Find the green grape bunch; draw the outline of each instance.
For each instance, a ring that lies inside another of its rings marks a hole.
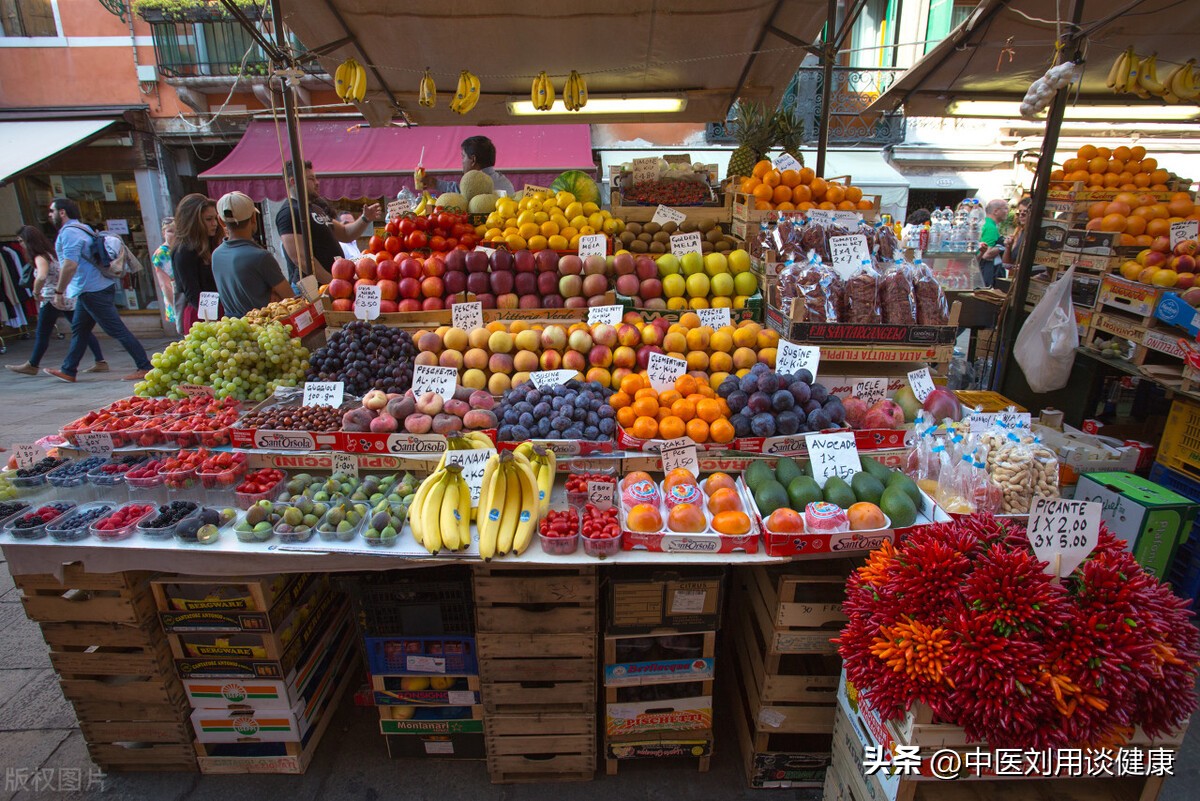
[[[302,384],[308,366],[309,352],[298,339],[291,336],[288,328],[279,322],[252,323],[240,318],[226,318],[213,322],[196,322],[186,337],[151,357],[152,370],[134,387],[137,396],[181,398],[179,384],[211,385],[217,398],[233,397],[239,400],[261,401],[271,396],[278,387],[296,387]]]

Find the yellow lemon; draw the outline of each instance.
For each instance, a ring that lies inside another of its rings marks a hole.
[[[546,237],[539,235],[534,235],[528,239],[528,246],[530,250],[537,251],[545,249],[548,247],[548,241]]]
[[[619,235],[624,230],[624,225],[622,221],[618,219],[609,217],[604,220],[603,229],[605,233],[611,236]]]
[[[595,234],[596,230],[592,226],[588,225],[583,225],[579,230],[580,235],[588,235]]]
[[[744,295],[739,295],[734,297],[733,302],[733,308],[739,310],[745,308],[746,303],[749,297]]]
[[[711,304],[712,308],[732,308],[732,298],[725,296],[714,296],[711,300]]]
[[[594,229],[598,230],[602,229],[604,222],[604,217],[597,212],[592,214],[588,218],[588,224]]]
[[[539,226],[533,222],[529,222],[519,226],[518,234],[523,238],[528,239],[539,234],[540,230]]]
[[[569,242],[565,237],[556,234],[548,237],[547,241],[550,249],[559,250],[564,250],[569,248]]]
[[[504,225],[505,228],[513,228],[518,226],[519,224],[517,217],[510,217],[505,220]]]
[[[577,250],[579,245],[580,234],[576,234],[569,239],[569,244],[567,248]]]
[[[582,204],[582,213],[586,215],[590,215],[601,211],[599,207],[596,203],[590,201]]]
[[[559,206],[567,206],[576,202],[576,198],[572,193],[564,191],[560,191],[555,196]]]
[[[516,218],[516,225],[522,225],[534,222],[535,214],[532,210],[527,210],[520,213]]]
[[[501,198],[497,200],[496,210],[505,216],[512,216],[516,214],[518,210],[518,203],[511,198]]]
[[[482,238],[486,241],[499,241],[504,235],[502,230],[498,228],[492,228],[483,233]]]
[[[533,211],[540,211],[542,208],[542,200],[534,198],[536,199],[528,200],[526,208]]]
[[[703,297],[695,297],[688,300],[690,309],[702,309],[710,307],[708,299]]]
[[[547,198],[543,203],[543,209],[548,210],[554,208],[558,208],[558,202],[557,198]]]
[[[578,229],[569,225],[564,225],[560,231],[561,235],[569,240],[577,236],[579,232]]]
[[[528,245],[527,241],[522,237],[515,235],[510,235],[505,238],[505,243],[511,251],[515,251],[525,249],[527,249]]]
[[[541,225],[549,220],[549,214],[543,211],[538,211],[540,212],[535,212],[533,222],[536,224]]]
[[[510,236],[518,236],[518,229],[514,226],[506,228],[503,232],[503,236],[506,238]]]
[[[560,226],[556,223],[552,221],[547,221],[542,223],[540,229],[543,236],[550,237],[560,233]]]
[[[672,297],[667,299],[666,305],[669,310],[684,310],[688,308],[687,299],[680,297]]]
[[[570,225],[578,229],[588,224],[588,219],[581,214],[576,214],[574,215],[570,214],[569,209],[566,215],[570,221]]]

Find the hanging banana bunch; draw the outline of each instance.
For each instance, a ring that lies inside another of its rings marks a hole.
[[[1164,98],[1168,103],[1196,102],[1200,97],[1200,87],[1197,83],[1195,69],[1196,59],[1192,59],[1176,68],[1162,81],[1167,88]]]
[[[354,59],[350,58],[343,62],[338,68],[335,75],[335,91],[340,99],[347,103],[360,103],[365,99],[366,85],[366,69]]]
[[[479,99],[481,87],[479,79],[467,70],[462,70],[460,74],[454,98],[450,105],[451,110],[461,115],[465,114],[474,108]]]
[[[1161,96],[1167,103],[1175,104],[1200,101],[1200,85],[1198,85],[1194,59],[1176,67],[1161,81],[1157,75],[1157,54],[1142,58],[1130,47],[1117,56],[1106,78],[1106,86],[1116,93],[1133,93],[1143,100]]]
[[[427,67],[420,82],[419,93],[419,104],[424,107],[431,108],[435,107],[437,94],[435,81]]]
[[[570,111],[578,111],[586,105],[588,97],[586,82],[577,71],[572,70],[563,89],[563,101],[566,108]]]
[[[554,87],[546,72],[542,71],[533,81],[531,89],[531,100],[535,109],[541,111],[548,111],[552,108],[556,96]]]

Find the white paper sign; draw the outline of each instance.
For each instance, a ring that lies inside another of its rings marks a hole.
[[[358,477],[359,473],[359,467],[358,458],[352,454],[341,452],[334,452],[331,457],[332,463],[332,473],[340,473],[347,476]]]
[[[452,315],[452,326],[467,332],[484,327],[481,302],[467,302],[465,303],[456,303],[451,307]]]
[[[632,160],[632,170],[633,176],[632,180],[634,185],[657,180],[660,170],[659,159],[655,157],[647,157],[645,158],[636,158]]]
[[[618,325],[621,323],[624,315],[624,307],[621,305],[610,305],[608,306],[599,306],[589,308],[587,321],[589,325],[601,324]]]
[[[447,701],[450,706],[469,706],[475,704],[476,700],[476,693],[472,691],[452,690],[447,691]]]
[[[1069,576],[1087,557],[1097,544],[1102,507],[1099,502],[1056,499],[1035,497],[1031,507],[1027,533],[1035,554],[1039,559],[1047,562],[1046,572],[1057,577]]]
[[[77,441],[79,448],[89,453],[96,454],[106,455],[111,453],[113,449],[113,443],[111,435],[107,432],[90,432],[77,435]]]
[[[393,219],[399,217],[411,211],[411,202],[406,199],[398,199],[388,203],[387,210],[387,219]]]
[[[610,508],[614,505],[615,490],[615,482],[609,481],[588,481],[587,486],[588,501],[598,509],[603,510]]]
[[[662,472],[667,473],[674,469],[681,468],[689,470],[697,478],[699,474],[699,467],[696,444],[689,442],[681,447],[663,448],[660,453],[662,464]]]
[[[18,469],[25,469],[31,467],[43,458],[42,450],[33,444],[26,443],[22,444],[18,444],[14,446],[14,456]]]
[[[809,434],[805,437],[815,480],[823,488],[828,478],[836,475],[848,482],[856,473],[861,471],[861,464],[853,431],[825,434]]]
[[[490,459],[496,455],[496,449],[481,449],[479,450],[451,450],[446,452],[446,465],[456,464],[462,467],[463,476],[471,492],[471,503],[474,508],[478,506],[485,466]]]
[[[862,400],[870,406],[886,398],[886,393],[888,380],[884,378],[873,378],[859,380],[854,383],[853,395]]]
[[[318,282],[315,276],[305,276],[298,282],[302,293],[305,298],[310,301],[316,301],[319,296],[319,287]]]
[[[111,220],[106,220],[106,224],[105,228],[106,232],[121,235],[127,235],[130,233],[127,219],[113,219]]]
[[[692,252],[703,255],[701,244],[702,238],[700,232],[689,232],[691,233],[675,234],[670,236],[670,245],[672,254],[679,256]]]
[[[673,208],[660,204],[652,217],[651,221],[660,225],[670,222],[678,224],[686,220],[686,214]]]
[[[908,373],[908,380],[915,397],[919,402],[924,403],[931,392],[936,388],[928,366]]]
[[[200,320],[214,321],[219,319],[219,293],[215,292],[200,292],[197,315]]]
[[[354,313],[357,319],[364,320],[373,320],[379,317],[380,311],[381,296],[379,286],[361,285],[356,288],[354,308]]]
[[[715,330],[725,326],[731,326],[731,320],[730,309],[726,307],[720,307],[718,308],[703,308],[696,310],[701,325],[710,327]]]
[[[830,210],[820,209],[811,209],[806,212],[807,219],[811,222],[826,225],[834,224],[834,212]]]
[[[215,397],[215,391],[213,387],[204,385],[188,384],[182,384],[177,386],[178,391],[182,393],[185,397]]]
[[[1197,239],[1200,232],[1200,221],[1194,220],[1185,220],[1177,222],[1170,223],[1170,247],[1173,250],[1179,242]]]
[[[415,397],[419,397],[426,392],[434,392],[442,397],[444,401],[453,399],[458,377],[457,368],[428,365],[415,365],[413,373],[412,388]]]
[[[653,388],[660,393],[673,388],[676,379],[686,372],[687,364],[685,360],[659,353],[650,353],[647,368],[647,375]]]
[[[424,673],[446,673],[445,657],[434,657],[418,655],[406,655],[406,667],[408,671]]]
[[[578,243],[578,257],[583,258],[594,255],[603,256],[607,256],[607,237],[603,234],[590,234],[581,236]]]
[[[802,369],[809,370],[815,381],[820,361],[820,346],[801,346],[780,338],[777,344],[776,365],[776,374],[790,376]]]
[[[553,195],[555,194],[550,188],[531,184],[525,184],[523,188],[524,196],[529,197],[535,193],[541,192],[549,195]]]
[[[798,171],[804,167],[795,157],[788,153],[784,153],[774,160],[774,166],[776,170],[781,171],[789,170]]]
[[[870,253],[866,237],[860,234],[829,237],[829,247],[832,266],[840,271],[855,268],[861,265],[863,259],[870,259]]]
[[[529,378],[538,389],[543,389],[564,384],[578,376],[578,371],[567,369],[556,370],[536,371],[529,373]]]
[[[969,430],[973,433],[987,432],[998,421],[1010,428],[1022,427],[1029,430],[1031,423],[1031,414],[1027,412],[1009,412],[991,413],[973,412],[968,415]]]
[[[673,615],[694,614],[702,614],[707,604],[708,594],[706,590],[678,589],[673,592],[669,605],[669,614]]]
[[[844,227],[852,229],[858,227],[862,220],[860,213],[855,211],[846,211],[834,211],[833,216],[834,222]]]
[[[326,406],[337,407],[342,404],[344,395],[344,382],[338,381],[336,382],[305,382],[302,402],[304,406]]]

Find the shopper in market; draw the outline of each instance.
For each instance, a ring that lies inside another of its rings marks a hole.
[[[214,276],[225,314],[232,317],[242,317],[251,310],[265,307],[271,302],[295,296],[290,284],[284,277],[274,256],[253,240],[258,230],[258,210],[250,197],[240,192],[231,192],[221,197],[217,204],[217,210],[229,233],[229,238],[214,251],[212,260]]]
[[[193,193],[184,197],[176,208],[176,246],[170,251],[182,322],[181,333],[186,335],[197,320],[201,292],[217,292],[217,287],[213,279],[211,259],[212,253],[224,238],[215,202],[203,194]]]
[[[303,167],[310,217],[312,265],[304,274],[314,274],[321,285],[333,279],[329,271],[335,259],[344,257],[340,243],[354,242],[371,228],[371,224],[383,216],[379,203],[365,205],[361,216],[348,225],[339,221],[327,203],[319,197],[319,183],[310,162],[305,161]],[[285,254],[288,279],[296,290],[302,273],[296,264],[303,230],[298,198],[294,162],[290,161],[285,164],[285,179],[289,194],[289,201],[277,214],[275,219]]]
[[[995,278],[1002,272],[1002,260],[1004,249],[1004,243],[1000,241],[1000,226],[1007,218],[1009,211],[1008,202],[1002,199],[996,199],[988,202],[985,208],[986,216],[982,225],[980,265],[984,286],[989,287],[993,286]]]
[[[343,254],[346,259],[356,260],[362,255],[357,240],[351,240],[353,241],[340,243]],[[338,221],[344,226],[352,226],[356,219],[352,212],[346,211],[338,213]]]
[[[175,217],[169,216],[163,219],[161,227],[163,242],[151,257],[151,263],[154,269],[155,280],[162,298],[167,323],[179,329],[176,301],[175,283],[171,258],[171,250],[175,247],[176,232]]]
[[[16,373],[33,376],[38,374],[41,360],[47,349],[57,321],[61,316],[68,316],[74,310],[74,302],[64,299],[62,311],[55,307],[53,301],[60,274],[60,266],[52,244],[39,228],[25,225],[18,233],[18,238],[33,268],[33,295],[41,301],[38,310],[34,344],[29,360],[22,364],[6,365],[6,369]],[[93,332],[87,335],[87,345],[95,358],[95,364],[84,372],[109,372],[109,367],[103,356],[100,344]]]
[[[1004,253],[1002,261],[1007,270],[1013,269],[1019,261],[1029,221],[1029,210],[1032,203],[1032,198],[1027,196],[1018,201],[1015,217],[1015,228],[1004,240]]]
[[[43,372],[65,382],[75,383],[78,365],[89,343],[88,338],[97,324],[110,336],[120,342],[133,359],[136,367],[134,372],[123,377],[126,381],[137,381],[144,378],[151,365],[142,345],[121,319],[115,304],[116,281],[103,275],[100,270],[88,257],[95,235],[94,230],[80,221],[79,206],[68,198],[54,198],[49,207],[49,220],[59,230],[55,245],[60,269],[52,300],[56,308],[64,311],[68,299],[75,302],[72,320],[72,336],[67,356],[59,370],[45,368]]]
[[[516,193],[510,180],[495,169],[496,155],[495,145],[489,138],[482,136],[474,136],[466,139],[461,143],[462,155],[462,168],[464,173],[474,170],[478,170],[489,176],[493,183],[493,192],[498,194],[502,191],[511,197]],[[428,179],[420,169],[414,176],[414,186],[419,191],[427,188],[438,194],[449,192],[459,193],[459,183],[437,179]]]

